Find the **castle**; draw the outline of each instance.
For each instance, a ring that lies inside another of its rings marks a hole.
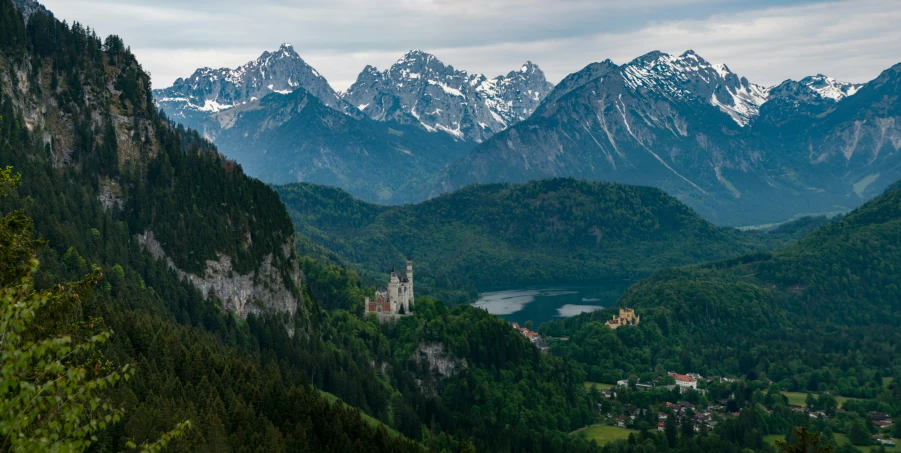
[[[619,315],[614,315],[613,319],[606,322],[605,324],[612,329],[616,329],[619,327],[626,325],[638,325],[640,321],[640,317],[635,315],[634,309],[628,308],[619,308]]]
[[[406,274],[401,274],[393,269],[390,275],[387,289],[380,289],[376,291],[374,301],[367,297],[365,298],[364,315],[370,313],[376,313],[381,318],[387,318],[404,315],[411,315],[414,301],[413,286],[413,276],[412,259],[408,257],[406,264]]]

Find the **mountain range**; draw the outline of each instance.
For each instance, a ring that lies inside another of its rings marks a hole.
[[[675,55],[654,51],[619,66],[609,60],[591,64],[553,86],[533,62],[493,79],[459,70],[420,50],[410,51],[384,72],[368,65],[346,92],[338,93],[287,44],[237,69],[199,69],[192,77],[153,93],[159,105],[173,118],[199,130],[253,174],[271,183],[306,182],[335,185],[369,201],[390,204],[417,202],[475,183],[520,182],[550,177],[571,177],[654,186],[669,192],[715,223],[734,226],[770,224],[809,214],[845,212],[877,194],[901,174],[898,152],[901,142],[897,111],[897,66],[866,85],[839,81],[821,74],[764,88],[733,72],[724,64],[712,64],[693,51]]]
[[[199,69],[188,79],[178,79],[172,87],[153,92],[158,105],[171,118],[197,130],[214,141],[222,152],[240,162],[250,174],[273,184],[303,181],[339,186],[369,200],[384,202],[420,198],[415,192],[435,174],[470,150],[473,144],[529,116],[552,87],[538,67],[528,62],[519,70],[493,79],[457,70],[420,51],[411,51],[384,73],[368,66],[347,93],[335,93],[324,78],[295,52],[291,44],[284,44],[276,52],[265,52],[257,59],[235,69]]]
[[[570,176],[658,186],[678,197],[709,219],[721,224],[750,225],[782,221],[802,213],[817,213],[848,210],[876,194],[897,177],[901,130],[896,126],[899,65],[888,70],[866,86],[838,82],[823,76],[810,77],[798,82],[788,81],[768,90],[732,73],[725,65],[712,65],[691,50],[677,57],[654,51],[621,66],[609,61],[595,63],[564,79],[531,117],[479,145],[437,177],[427,192],[432,195],[481,181],[521,181],[550,176]]]

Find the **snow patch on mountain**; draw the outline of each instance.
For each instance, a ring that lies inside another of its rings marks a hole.
[[[855,94],[864,85],[847,82],[838,81],[833,78],[818,74],[819,75],[806,77],[799,82],[807,86],[824,98],[833,100],[837,102],[847,97]]]
[[[346,101],[358,108],[373,119],[381,121],[401,120],[409,114],[427,130],[447,133],[459,139],[480,142],[532,114],[543,99],[553,88],[539,68],[529,61],[517,70],[491,79],[481,74],[471,74],[444,64],[434,56],[418,49],[407,53],[384,72],[368,65],[360,74],[356,82],[341,96]]]
[[[622,67],[622,73],[628,86],[634,90],[641,88],[651,90],[675,100],[699,100],[715,106],[728,115],[740,126],[746,126],[759,112],[759,107],[767,100],[767,91],[764,87],[748,82],[746,78],[737,76],[724,64],[711,64],[694,52],[690,50],[678,56],[655,51],[635,59]]]
[[[325,78],[301,59],[290,43],[283,43],[277,51],[263,53],[259,58],[233,69],[229,68],[214,69],[207,67],[198,69],[187,79],[180,78],[169,88],[154,91],[154,96],[158,104],[174,117],[183,118],[192,112],[215,113],[260,99],[272,93],[289,94],[299,88],[303,88],[321,100],[325,105],[345,113],[351,108],[338,97]]]

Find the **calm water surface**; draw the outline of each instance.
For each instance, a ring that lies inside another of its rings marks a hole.
[[[508,321],[522,324],[532,319],[535,329],[543,322],[558,319],[613,306],[625,290],[633,282],[624,280],[582,283],[489,288],[481,294],[475,305],[503,318]]]

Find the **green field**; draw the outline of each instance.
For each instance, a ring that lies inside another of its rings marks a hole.
[[[850,441],[845,434],[835,433],[834,436],[837,444],[839,445],[850,444]],[[772,445],[775,445],[776,440],[784,440],[784,435],[768,435],[764,436],[764,440]],[[855,448],[863,452],[869,452],[878,450],[879,446],[855,446]],[[886,452],[901,452],[901,446],[896,446],[894,447],[886,447]]]
[[[585,382],[584,385],[586,389],[590,391],[592,387],[596,387],[600,392],[600,390],[609,389],[615,387],[614,385],[601,383],[591,382]]]
[[[806,400],[807,394],[800,392],[791,392],[783,391],[782,394],[787,397],[790,405],[806,407]],[[857,399],[839,396],[835,396],[835,398],[840,408],[847,400]],[[819,395],[814,394],[815,398]]]
[[[629,435],[639,431],[608,425],[593,425],[575,433],[589,441],[594,440],[601,446],[611,442],[628,439]]]

